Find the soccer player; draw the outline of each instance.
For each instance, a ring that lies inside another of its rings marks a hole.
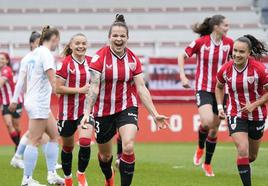
[[[119,168],[122,186],[129,186],[132,182],[135,164],[134,145],[135,137],[139,128],[137,124],[138,119],[137,91],[142,102],[153,117],[155,122],[159,128],[165,128],[167,124],[166,116],[158,114],[154,106],[149,92],[144,83],[140,60],[130,49],[126,47],[129,36],[128,28],[123,15],[116,15],[116,19],[110,28],[108,36],[110,45],[102,47],[93,58],[90,64],[91,79],[89,95],[87,96],[88,106],[85,111],[81,124],[84,125],[93,119],[92,110],[96,121],[95,126],[96,140],[98,145],[99,151],[98,157],[100,166],[102,171],[105,176],[105,186],[114,186],[114,173],[111,166],[113,157],[112,154],[112,139],[118,130],[122,140],[123,152],[120,159]]]
[[[222,66],[217,76],[218,80],[216,88],[216,96],[218,105],[219,115],[220,118],[224,119],[225,115],[222,104],[223,103],[224,85],[227,84],[229,95],[229,101],[227,112],[227,118],[229,131],[233,141],[237,149],[237,167],[244,186],[251,186],[251,172],[250,163],[256,160],[256,159],[263,134],[265,126],[265,121],[267,114],[265,103],[268,101],[268,73],[266,67],[255,57],[260,57],[268,52],[264,45],[251,35],[246,35],[235,40],[233,51],[233,60],[230,61]]]
[[[57,123],[50,109],[51,92],[55,92],[55,61],[51,51],[54,51],[58,45],[59,41],[59,33],[57,29],[47,26],[43,28],[39,44],[40,46],[33,51],[32,56],[33,57],[31,61],[27,66],[27,88],[25,96],[25,103],[24,105],[29,117],[29,139],[24,154],[24,174],[21,185],[34,186],[42,186],[32,178],[33,171],[34,171],[38,156],[38,147],[41,142],[42,135],[46,132],[50,138],[50,140],[47,145],[46,156],[49,161],[47,161],[48,179],[49,184],[64,184],[64,180],[58,176],[55,169],[55,165],[58,157],[58,145],[57,141],[58,139],[57,126],[50,123]]]
[[[226,37],[229,27],[227,19],[221,15],[215,15],[205,19],[202,24],[197,24],[193,26],[193,32],[200,34],[199,38],[195,40],[185,49],[185,53],[178,56],[178,61],[181,81],[184,88],[190,88],[189,82],[184,71],[184,65],[185,59],[190,57],[195,53],[197,57],[197,62],[196,83],[195,87],[197,104],[201,122],[198,133],[198,146],[195,152],[193,160],[194,165],[200,165],[202,156],[206,145],[206,152],[205,161],[202,166],[206,176],[214,176],[211,164],[212,157],[217,143],[217,133],[220,122],[218,115],[217,103],[215,97],[216,75],[218,70],[228,59],[228,57],[232,51],[233,43],[232,39]]]
[[[19,125],[22,109],[22,99],[20,96],[17,101],[19,103],[13,112],[11,112],[8,108],[11,102],[12,96],[14,92],[14,87],[15,87],[13,79],[13,74],[12,70],[10,66],[10,58],[8,54],[1,51],[0,56],[0,69],[1,73],[0,78],[0,91],[2,98],[2,103],[3,105],[2,110],[2,114],[4,121],[5,124],[8,130],[10,136],[12,140],[15,145],[16,150],[18,146],[20,141],[20,134],[21,130]]]
[[[85,104],[85,97],[89,90],[89,82],[90,78],[89,65],[92,58],[86,55],[88,44],[86,36],[80,33],[73,36],[70,41],[66,46],[63,52],[64,58],[63,62],[59,63],[57,67],[56,77],[56,93],[61,95],[59,96],[58,130],[62,139],[63,145],[61,153],[61,157],[65,179],[65,186],[72,186],[73,182],[71,173],[72,167],[72,151],[74,147],[74,135],[77,129],[78,130],[79,142],[80,147],[78,155],[78,168],[77,175],[79,186],[87,186],[88,184],[85,175],[85,171],[88,165],[91,151],[90,146],[92,133],[94,129],[94,126],[89,124],[81,126],[80,122],[83,117],[83,115]]]
[[[24,91],[26,84],[27,69],[27,65],[31,62],[34,57],[32,57],[32,51],[36,48],[38,47],[39,42],[41,35],[41,34],[35,31],[34,30],[31,34],[29,41],[30,48],[31,52],[28,53],[21,61],[20,65],[20,69],[17,83],[16,84],[14,92],[9,109],[11,112],[15,112],[16,109],[18,105],[19,98]],[[22,137],[18,146],[17,150],[10,163],[13,167],[18,168],[24,168],[23,160],[22,158],[28,141],[28,137],[29,133],[27,130],[24,135]],[[43,134],[42,139],[42,148],[44,153],[44,155],[46,150],[50,150],[45,148],[49,140],[49,138],[47,134]],[[56,164],[56,169],[61,168],[61,164]],[[55,123],[51,123],[55,125],[57,124]],[[50,157],[45,157],[48,158]]]

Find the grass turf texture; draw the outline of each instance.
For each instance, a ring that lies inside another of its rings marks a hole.
[[[136,144],[135,150],[136,152],[136,170],[132,186],[203,186],[237,186],[241,185],[240,179],[236,167],[236,151],[232,143],[223,144],[221,143],[217,145],[216,152],[213,161],[213,166],[216,177],[205,177],[201,167],[195,167],[192,162],[193,155],[196,145],[191,143],[174,143],[170,144]],[[20,186],[23,170],[12,168],[9,163],[14,151],[14,147],[0,147],[0,186]],[[263,143],[260,150],[258,158],[252,165],[252,180],[254,186],[268,186],[268,173],[267,169],[268,165],[268,143]],[[98,186],[104,186],[104,178],[99,167],[97,159],[97,149],[96,145],[93,145],[92,150],[91,160],[86,173],[89,185]],[[34,178],[45,185],[46,182],[46,166],[43,154],[40,148],[39,153],[39,158],[36,169],[34,173]],[[76,173],[77,163],[77,153],[78,147],[77,145],[74,152],[73,171],[73,177]],[[119,172],[116,170],[116,185],[119,185]],[[62,170],[58,170],[58,174],[63,175]],[[75,186],[77,184],[75,176]]]

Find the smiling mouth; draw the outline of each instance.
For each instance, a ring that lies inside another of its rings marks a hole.
[[[87,49],[83,48],[79,48],[75,50],[79,52],[83,52]]]

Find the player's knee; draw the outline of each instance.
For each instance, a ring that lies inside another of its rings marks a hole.
[[[126,154],[133,154],[134,152],[134,142],[131,140],[127,142],[123,142],[123,152]]]
[[[203,128],[206,128],[204,129],[208,128],[207,129],[212,128],[213,124],[213,117],[203,117],[202,119],[201,117],[201,121]]]
[[[72,152],[74,147],[72,146],[63,146],[62,149],[65,153],[71,153]]]
[[[217,136],[218,130],[216,129],[210,129],[209,132],[209,136],[213,138],[216,138]]]
[[[246,144],[239,144],[238,147],[238,155],[242,157],[247,157],[248,155],[248,145]]]
[[[257,154],[254,154],[249,156],[249,161],[250,163],[255,161],[257,157]]]
[[[82,137],[80,138],[79,139],[79,145],[82,147],[89,147],[91,143],[91,138]]]
[[[109,162],[110,161],[112,157],[112,153],[107,153],[109,152],[104,153],[100,153],[99,151],[98,157],[99,155],[99,159],[103,162]]]

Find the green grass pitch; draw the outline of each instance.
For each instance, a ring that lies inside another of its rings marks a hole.
[[[168,144],[136,144],[135,150],[136,152],[136,170],[132,186],[238,186],[242,185],[239,178],[236,167],[236,151],[234,145],[231,143],[219,143],[216,150],[213,161],[213,165],[216,176],[214,177],[205,177],[200,167],[195,167],[192,163],[192,158],[196,145],[192,143],[172,143]],[[20,186],[22,175],[22,170],[16,169],[10,166],[9,163],[14,151],[14,147],[0,147],[0,186]],[[252,176],[253,186],[268,186],[268,143],[263,143],[260,150],[258,158],[252,165]],[[104,178],[98,165],[97,158],[97,150],[96,145],[93,145],[91,159],[89,166],[86,172],[89,186],[104,186]],[[46,185],[46,167],[44,157],[40,148],[39,153],[39,158],[36,169],[34,173],[34,178]],[[77,164],[77,151],[78,147],[76,147],[74,152],[73,171],[73,175],[75,175]],[[116,170],[116,185],[119,185],[119,172]],[[62,170],[58,170],[59,175],[63,175]],[[75,185],[77,185],[75,178]]]

